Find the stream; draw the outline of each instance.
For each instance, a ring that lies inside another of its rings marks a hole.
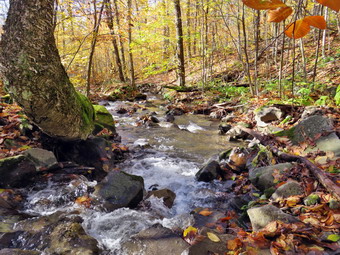
[[[145,188],[148,192],[154,187],[158,189],[169,189],[176,193],[176,198],[173,206],[170,210],[163,204],[162,200],[152,196],[148,200],[149,204],[148,208],[135,210],[124,208],[107,213],[97,208],[86,209],[76,204],[69,196],[81,196],[86,193],[86,188],[95,186],[97,182],[90,182],[86,180],[77,180],[77,185],[72,185],[72,182],[65,187],[49,182],[47,186],[42,189],[31,190],[25,206],[25,212],[34,215],[49,215],[58,211],[68,211],[81,210],[81,216],[84,220],[82,224],[86,232],[98,241],[105,254],[117,255],[125,254],[121,246],[125,242],[133,235],[157,223],[172,229],[184,229],[193,224],[193,219],[190,213],[193,209],[200,207],[205,208],[217,208],[223,210],[227,201],[230,197],[227,192],[233,181],[222,182],[216,181],[210,183],[196,182],[195,174],[203,164],[223,151],[236,145],[228,142],[223,136],[218,135],[218,129],[219,121],[211,120],[208,116],[187,114],[175,117],[174,123],[165,122],[166,103],[155,96],[150,96],[146,102],[133,103],[129,102],[102,102],[114,117],[118,133],[122,139],[122,143],[128,146],[132,152],[130,158],[119,165],[118,168],[128,173],[144,177]],[[160,121],[150,126],[137,124],[139,119],[152,114]],[[118,114],[120,109],[131,109],[138,108],[134,113]],[[45,200],[51,201],[47,204],[40,202]]]

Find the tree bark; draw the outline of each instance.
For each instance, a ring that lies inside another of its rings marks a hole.
[[[125,79],[122,65],[121,60],[119,55],[119,51],[115,33],[114,29],[113,20],[113,15],[112,8],[110,0],[104,0],[104,3],[106,7],[108,17],[107,20],[107,24],[110,30],[110,32],[112,36],[112,42],[114,50],[115,59],[119,75],[119,77],[120,81],[125,82]]]
[[[64,68],[61,63],[60,57],[55,43],[53,18],[54,10],[53,8],[54,0],[12,0],[10,6],[0,45],[0,59],[1,69],[6,79],[6,86],[18,104],[22,107],[27,116],[48,135],[65,139],[86,139],[93,129],[93,121],[94,117],[93,108],[91,104],[87,98],[77,93],[71,83]]]
[[[185,85],[185,69],[184,50],[183,36],[182,19],[180,3],[180,0],[174,0],[175,9],[176,13],[176,21],[177,41],[177,57],[179,62],[178,67],[180,83],[180,86],[184,87]]]
[[[128,9],[128,15],[127,19],[128,23],[128,40],[129,48],[128,46],[129,53],[130,71],[130,84],[133,89],[136,89],[135,78],[134,64],[133,60],[132,47],[131,49],[132,39],[132,1],[130,0],[127,1]]]

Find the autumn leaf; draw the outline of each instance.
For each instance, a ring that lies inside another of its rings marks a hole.
[[[189,236],[188,235],[189,233],[193,233],[196,234],[198,230],[197,229],[197,228],[190,226],[189,227],[185,229],[183,233],[183,237]]]
[[[275,10],[269,10],[267,13],[268,16],[267,21],[270,22],[280,22],[284,20],[293,13],[293,9],[291,7],[287,6],[283,7],[281,7]]]
[[[228,240],[227,244],[227,248],[230,250],[234,250],[233,251],[238,249],[238,248],[242,246],[242,243],[240,239],[238,238],[236,238],[232,240]]]
[[[316,1],[323,5],[328,7],[333,10],[337,12],[340,10],[340,1],[338,0],[318,0]]]
[[[285,33],[288,37],[292,38],[297,39],[301,38],[308,34],[310,30],[310,26],[308,22],[307,22],[302,19],[300,19],[290,24],[286,27]]]
[[[324,17],[322,16],[308,16],[303,19],[303,20],[309,24],[311,26],[321,29],[326,29],[326,21]]]
[[[253,9],[258,10],[268,10],[272,9],[272,10],[280,7],[284,7],[287,5],[280,0],[242,0],[243,3],[247,6]]]
[[[212,214],[214,212],[207,210],[209,209],[205,209],[201,211],[200,210],[199,214],[204,216],[208,216]]]
[[[207,235],[210,240],[214,242],[220,242],[221,241],[219,237],[215,234],[211,232],[207,232]]]
[[[91,204],[91,201],[92,199],[86,196],[81,196],[83,197],[79,197],[75,200],[75,204],[76,202],[77,204],[85,206],[87,208],[89,208]]]

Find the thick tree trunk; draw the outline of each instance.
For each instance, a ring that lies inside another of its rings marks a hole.
[[[51,136],[67,139],[85,139],[93,131],[93,121],[94,117],[93,108],[87,98],[77,93],[71,83],[64,68],[61,63],[60,57],[56,46],[53,33],[54,29],[53,18],[54,9],[53,8],[54,0],[11,0],[10,7],[6,23],[4,27],[5,32],[0,43],[0,58],[1,68],[6,78],[7,87],[19,105],[22,106],[28,117],[46,133]]]
[[[179,62],[178,67],[179,74],[180,86],[184,87],[185,85],[185,69],[184,50],[183,36],[182,19],[180,3],[180,0],[174,0],[176,15],[176,21],[177,41],[177,57]]]

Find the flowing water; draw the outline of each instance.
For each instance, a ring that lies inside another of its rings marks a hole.
[[[112,102],[106,103],[106,107],[112,114],[116,122],[117,131],[122,138],[122,143],[128,145],[134,152],[131,158],[120,165],[120,169],[129,173],[142,176],[144,179],[146,191],[155,186],[159,189],[167,188],[175,192],[176,196],[174,206],[170,209],[164,206],[161,200],[154,197],[148,198],[150,205],[147,209],[134,210],[126,208],[119,209],[109,213],[94,209],[82,209],[83,225],[88,234],[97,239],[104,250],[109,254],[125,254],[121,249],[121,244],[128,240],[132,235],[157,223],[172,229],[185,228],[194,223],[190,212],[197,207],[218,208],[222,209],[228,197],[226,192],[232,183],[224,182],[200,183],[195,180],[195,174],[204,163],[219,153],[234,145],[227,142],[224,137],[218,135],[218,122],[211,120],[206,116],[189,114],[175,117],[174,125],[165,121],[165,111],[164,102],[152,96],[146,103],[140,103],[137,108],[136,103],[122,102]],[[70,197],[78,197],[85,194],[87,187],[96,185],[96,183],[80,179],[76,179],[65,187],[56,186],[52,181],[41,190],[31,191],[26,206],[26,212],[38,215],[49,215],[59,210],[71,211],[79,208]],[[137,124],[139,119],[148,114],[152,114],[161,121],[151,126]],[[136,112],[121,114],[116,113],[122,108],[127,109],[138,108]],[[41,202],[46,200],[50,201],[48,205]]]

